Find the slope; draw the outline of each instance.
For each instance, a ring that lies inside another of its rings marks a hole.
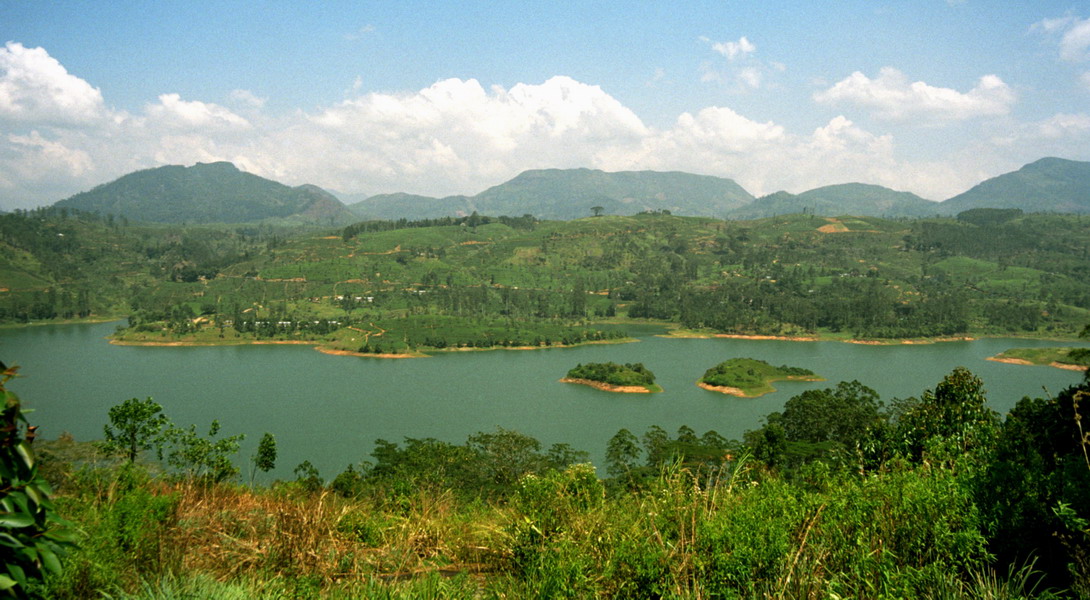
[[[1047,157],[1026,165],[1017,171],[1001,175],[984,181],[965,192],[947,200],[940,205],[944,214],[952,215],[965,210],[976,208],[1019,208],[1028,212],[1090,213],[1090,162],[1075,161],[1052,157]]]
[[[748,219],[765,218],[781,214],[806,213],[824,216],[840,216],[844,215],[886,217],[923,217],[937,214],[939,205],[908,192],[898,192],[882,186],[858,183],[849,183],[821,187],[795,195],[782,191],[759,198],[749,205],[730,211],[729,217],[735,219]]]
[[[406,194],[390,194],[375,196],[351,206],[352,211],[361,218],[380,219],[418,219],[469,214],[475,210],[481,214],[517,216],[531,214],[541,219],[568,220],[590,215],[596,206],[604,214],[632,215],[639,212],[668,210],[672,213],[691,216],[724,216],[729,210],[747,205],[754,197],[731,179],[676,172],[639,171],[614,173],[588,169],[549,169],[526,171],[506,182],[488,189],[472,197],[454,196],[439,198]]]
[[[294,188],[240,170],[228,162],[199,163],[191,167],[173,165],[138,171],[55,203],[57,207],[116,216],[138,221],[169,223],[235,223],[259,221],[266,219],[289,219],[293,221],[334,225],[350,222],[355,218],[335,197],[315,186],[306,185]]]

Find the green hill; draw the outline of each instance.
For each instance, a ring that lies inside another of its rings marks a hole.
[[[402,218],[413,219],[428,219],[469,214],[467,196],[451,196],[440,198],[403,193],[391,193],[372,196],[348,206],[354,215],[363,220],[397,220]]]
[[[333,195],[315,186],[305,185],[293,188],[240,170],[227,161],[186,167],[173,165],[138,171],[56,203],[56,207],[116,216],[136,221],[167,223],[241,223],[273,219],[296,223],[311,223],[329,226],[350,223],[356,218]]]
[[[806,213],[824,216],[839,216],[844,215],[884,217],[888,218],[933,216],[938,213],[939,204],[929,201],[909,192],[899,192],[881,186],[858,183],[848,183],[817,188],[796,195],[781,191],[756,199],[753,203],[731,211],[728,216],[737,219],[753,219],[785,214]]]
[[[602,214],[629,215],[648,210],[664,210],[688,216],[722,216],[728,211],[753,201],[752,195],[730,179],[677,172],[661,172],[647,171],[610,173],[587,169],[550,170],[527,171],[507,182],[489,189],[469,199],[472,208],[483,214],[499,214],[518,215],[529,213],[543,219],[571,219],[591,215],[593,207],[601,207]]]
[[[941,203],[942,213],[952,215],[972,208],[1017,208],[1030,212],[1090,213],[1090,163],[1049,157],[1026,165],[1017,171],[1001,175],[984,181],[967,191]]]
[[[602,214],[629,215],[645,211],[668,211],[678,215],[723,217],[730,210],[747,205],[754,197],[731,179],[676,172],[637,171],[612,173],[588,169],[527,170],[509,181],[486,190],[474,196],[453,196],[437,198],[407,194],[388,194],[375,196],[350,206],[358,217],[370,219],[420,219],[471,214],[474,210],[481,214],[517,216],[531,214],[541,219],[570,220],[591,215],[593,207],[599,207]]]
[[[796,214],[752,221],[731,221],[657,214],[591,217],[561,222],[522,217],[473,217],[419,221],[369,221],[336,230],[129,223],[54,209],[0,216],[0,246],[8,260],[0,262],[0,322],[48,319],[72,313],[131,314],[129,336],[198,336],[211,343],[265,339],[322,339],[342,350],[399,353],[433,349],[562,345],[615,339],[586,320],[629,318],[665,321],[705,333],[879,339],[1000,334],[1071,336],[1090,320],[1090,292],[1086,256],[1090,248],[1090,222],[1080,216],[1029,214],[1002,219],[959,219],[888,220],[875,217],[824,217]]]

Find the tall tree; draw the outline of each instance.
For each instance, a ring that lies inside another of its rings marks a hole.
[[[271,433],[265,432],[258,444],[257,453],[251,458],[254,468],[251,472],[251,484],[252,484],[256,470],[267,472],[275,468],[277,456],[277,449],[275,437]]]
[[[616,433],[608,442],[606,454],[607,470],[610,476],[617,478],[624,476],[629,473],[638,466],[638,461],[641,453],[639,441],[633,433],[627,429],[623,428]]]
[[[170,421],[162,413],[162,407],[150,397],[143,400],[132,398],[109,409],[108,416],[110,423],[104,426],[105,446],[108,451],[125,456],[130,463],[134,462],[140,450],[158,449],[162,446],[161,434]]]

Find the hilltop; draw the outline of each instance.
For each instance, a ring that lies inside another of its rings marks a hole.
[[[1016,171],[998,176],[984,181],[965,192],[949,199],[941,204],[942,212],[950,215],[973,208],[1019,208],[1026,212],[1090,213],[1090,162],[1084,162],[1048,157],[1029,164]]]
[[[116,216],[135,221],[166,223],[243,223],[274,219],[303,224],[308,223],[328,226],[343,225],[355,220],[353,216],[336,197],[316,186],[308,185],[292,187],[242,171],[229,162],[199,163],[191,167],[172,165],[138,171],[56,203],[55,207]]]
[[[899,192],[882,186],[858,183],[848,183],[817,188],[796,195],[782,191],[759,198],[749,205],[731,211],[728,216],[734,219],[751,219],[771,217],[777,215],[797,213],[806,213],[824,216],[839,216],[843,215],[888,217],[921,217],[932,216],[940,212],[940,203],[929,201],[909,192]]]
[[[722,217],[729,211],[752,202],[753,196],[734,181],[724,178],[677,172],[638,171],[613,173],[589,169],[549,169],[526,171],[506,182],[488,189],[474,196],[452,196],[441,198],[404,194],[387,194],[375,196],[349,206],[358,217],[372,219],[429,218],[470,214],[474,211],[491,215],[515,215],[531,214],[541,219],[570,220],[591,215],[593,207],[599,207],[602,214],[629,215],[644,211],[668,211],[681,215]]]
[[[54,206],[148,222],[173,223],[240,223],[272,220],[279,223],[336,226],[362,220],[419,220],[472,215],[531,215],[542,220],[572,220],[598,213],[605,215],[631,215],[643,212],[663,212],[678,215],[748,220],[798,213],[832,217],[849,215],[866,217],[913,218],[955,214],[975,208],[1019,208],[1025,212],[1090,213],[1090,163],[1046,157],[1015,171],[984,181],[968,191],[943,202],[932,202],[914,194],[865,183],[847,183],[820,187],[797,194],[782,191],[756,198],[732,179],[679,172],[635,171],[611,172],[589,169],[556,169],[530,170],[472,196],[453,195],[440,198],[400,192],[367,197],[346,207],[336,196],[312,184],[292,187],[241,171],[229,162],[163,167],[138,171],[58,202]]]

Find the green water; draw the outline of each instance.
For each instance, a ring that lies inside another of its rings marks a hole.
[[[460,444],[472,433],[504,427],[532,435],[547,445],[562,441],[587,452],[601,466],[607,440],[623,426],[639,435],[656,423],[671,432],[686,424],[701,434],[710,428],[729,438],[739,438],[792,396],[808,389],[832,386],[838,381],[856,379],[877,390],[884,400],[918,395],[960,364],[983,378],[992,406],[1003,413],[1024,396],[1056,392],[1080,380],[1080,373],[1051,368],[999,364],[984,359],[1008,348],[1057,345],[1049,342],[997,339],[910,346],[868,346],[830,342],[665,339],[652,336],[652,330],[639,331],[640,342],[561,349],[449,353],[422,359],[395,360],[324,355],[304,346],[166,347],[115,347],[104,340],[116,324],[48,326],[0,330],[0,361],[20,365],[22,377],[10,385],[34,412],[30,417],[48,439],[67,431],[80,440],[101,438],[108,408],[130,397],[154,397],[176,424],[204,426],[218,418],[225,434],[245,433],[248,439],[240,456],[249,457],[263,431],[273,432],[279,444],[278,477],[289,478],[295,465],[308,459],[329,479],[348,465],[368,458],[376,437],[398,442],[405,437],[432,437]],[[811,369],[829,380],[823,383],[779,382],[775,393],[754,399],[741,399],[699,389],[694,384],[707,368],[731,357],[747,357]],[[644,362],[666,391],[659,394],[615,394],[557,382],[575,363],[611,361]]]

